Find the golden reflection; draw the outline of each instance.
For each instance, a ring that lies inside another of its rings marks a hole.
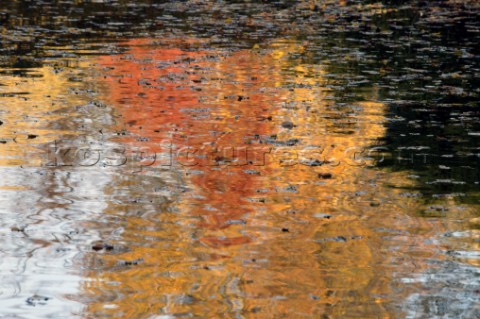
[[[44,145],[53,143],[57,139],[63,136],[75,136],[79,134],[71,125],[67,125],[68,120],[74,118],[77,113],[71,111],[77,106],[85,103],[85,97],[81,94],[74,94],[75,90],[85,89],[86,84],[72,80],[79,71],[89,64],[85,61],[64,61],[61,66],[45,66],[28,69],[4,69],[0,76],[0,102],[1,108],[0,119],[2,123],[0,127],[0,147],[1,151],[0,166],[28,166],[37,167],[45,165],[48,159]]]
[[[139,150],[145,155],[168,154],[168,144],[173,146],[172,167],[155,163],[132,175],[117,178],[106,191],[112,196],[123,196],[131,201],[112,205],[103,213],[122,216],[124,231],[120,237],[110,240],[114,247],[131,246],[119,251],[91,253],[85,260],[87,268],[99,264],[104,271],[92,270],[85,274],[93,279],[84,289],[92,296],[86,317],[163,318],[170,316],[188,316],[208,318],[398,318],[398,310],[391,307],[393,293],[391,285],[395,275],[392,266],[401,264],[403,274],[425,266],[414,257],[396,250],[398,245],[411,245],[413,251],[424,258],[436,251],[423,242],[439,223],[415,219],[408,214],[421,208],[415,197],[398,200],[403,190],[397,188],[378,188],[394,176],[397,183],[414,183],[404,176],[390,175],[375,168],[366,150],[385,134],[384,121],[385,106],[372,95],[359,96],[359,102],[349,106],[338,105],[329,97],[336,93],[326,88],[322,65],[301,64],[292,55],[302,51],[305,44],[280,39],[261,52],[257,48],[232,52],[203,50],[201,41],[157,44],[147,40],[132,40],[128,54],[102,57],[98,63],[106,73],[100,84],[109,90],[105,98],[121,115],[116,141],[124,144],[132,154]],[[145,196],[153,196],[160,189],[174,199],[151,204]],[[264,164],[243,153],[246,148],[267,156]],[[161,180],[166,176],[176,176],[172,181]],[[419,235],[415,239],[407,235],[409,231]]]

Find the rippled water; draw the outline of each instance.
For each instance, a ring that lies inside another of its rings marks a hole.
[[[392,2],[328,1],[324,2],[202,3],[197,1],[157,4],[145,1],[44,2],[42,14],[28,1],[0,1],[1,40],[0,55],[0,318],[16,318],[475,318],[480,317],[479,112],[479,6],[473,1]]]

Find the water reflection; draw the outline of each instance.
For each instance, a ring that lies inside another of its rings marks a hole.
[[[2,217],[1,315],[24,317],[54,317],[58,312],[80,317],[171,318],[175,317],[296,318],[406,318],[478,317],[478,138],[476,41],[478,37],[475,6],[447,0],[440,5],[391,6],[346,2],[262,4],[261,8],[232,2],[211,15],[204,7],[176,4],[125,6],[121,2],[81,3],[78,10],[47,7],[52,16],[46,20],[17,1],[10,1],[2,16],[1,64],[10,66],[0,72],[0,185]],[[158,34],[181,34],[180,39],[159,37],[115,42],[88,43],[77,39],[85,35],[132,36],[134,30],[153,30]],[[28,23],[45,28],[34,32],[45,35],[37,44]],[[101,9],[86,27],[80,16]],[[68,36],[58,34],[56,27],[69,26]],[[104,14],[118,8],[118,16]],[[204,39],[184,36],[199,33]],[[231,13],[243,7],[239,16]]]
[[[375,144],[385,134],[384,119],[385,106],[378,102],[374,91],[365,94],[359,102],[339,106],[330,98],[331,90],[327,89],[322,66],[298,63],[290,57],[304,50],[302,43],[294,41],[277,41],[267,48],[231,52],[202,50],[200,42],[158,44],[144,39],[128,43],[132,49],[125,55],[104,58],[98,63],[107,75],[102,81],[110,92],[106,100],[115,105],[121,118],[114,141],[127,146],[127,152],[143,154],[134,164],[147,166],[132,175],[130,166],[120,168],[126,174],[116,178],[106,192],[116,199],[103,213],[121,219],[122,234],[107,237],[112,251],[103,250],[85,255],[86,267],[92,269],[87,275],[101,280],[84,286],[92,297],[88,312],[97,317],[121,316],[131,317],[172,316],[193,316],[264,317],[279,316],[370,317],[374,314],[394,318],[399,311],[394,307],[395,295],[407,296],[409,290],[396,288],[400,279],[412,271],[428,267],[424,261],[436,252],[427,241],[437,224],[398,214],[398,211],[418,210],[420,206],[414,197],[397,199],[402,196],[400,189],[379,188],[393,176],[373,168],[369,160],[356,158],[354,152]],[[265,166],[250,162],[238,163],[242,158],[222,149],[230,146],[267,148]],[[211,152],[197,152],[188,160],[184,152],[173,152],[172,166],[164,165],[168,162],[153,163],[153,153],[166,154],[167,139],[175,151],[187,146],[198,150],[207,149]],[[403,174],[396,177],[396,183],[409,182]],[[398,263],[404,263],[398,274]],[[398,247],[416,247],[406,250]]]
[[[88,82],[75,81],[79,77],[88,78],[89,60],[66,60],[39,68],[31,69],[4,69],[0,75],[1,115],[0,137],[1,141],[0,172],[2,178],[0,182],[2,243],[1,256],[1,314],[10,317],[28,318],[53,317],[60,313],[69,313],[80,316],[83,305],[72,298],[79,290],[83,277],[78,270],[82,267],[74,262],[74,258],[82,248],[83,241],[95,234],[86,225],[104,206],[103,188],[110,180],[107,174],[96,169],[81,169],[72,166],[54,165],[55,151],[51,148],[56,142],[77,145],[88,145],[88,141],[93,139],[86,134],[110,122],[110,115],[103,109],[91,111],[88,105],[95,100],[95,92]],[[94,141],[98,144],[102,141],[95,137]],[[98,121],[92,125],[92,120]]]

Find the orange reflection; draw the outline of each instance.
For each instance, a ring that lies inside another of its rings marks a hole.
[[[273,59],[268,56],[259,57],[255,52],[242,51],[219,58],[220,52],[188,51],[177,49],[161,49],[149,46],[147,41],[135,40],[129,43],[133,48],[126,57],[106,57],[101,63],[115,69],[109,75],[110,100],[118,103],[129,136],[122,141],[133,148],[139,147],[148,154],[152,153],[165,154],[170,150],[165,145],[173,144],[172,159],[179,167],[183,167],[191,185],[196,187],[203,199],[189,204],[196,206],[193,214],[200,216],[205,220],[199,226],[214,229],[228,228],[228,222],[240,218],[251,210],[243,204],[245,199],[253,195],[257,176],[244,171],[248,163],[255,165],[261,164],[262,156],[270,147],[258,144],[259,137],[274,131],[271,114],[272,104],[280,100],[280,96],[266,100],[260,89],[273,84],[276,80],[265,68],[272,65]],[[215,246],[249,242],[247,238],[238,237],[225,240],[206,238],[202,240]],[[168,164],[168,160],[159,164]]]

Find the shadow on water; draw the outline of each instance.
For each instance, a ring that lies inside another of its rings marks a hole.
[[[479,222],[478,210],[480,121],[478,112],[480,9],[475,1],[300,1],[211,3],[198,1],[167,2],[135,1],[0,1],[0,160],[2,204],[0,315],[21,317],[58,317],[60,312],[86,318],[174,318],[181,317],[272,318],[471,318],[479,316]],[[92,154],[101,154],[101,160],[89,165]],[[51,156],[55,140],[63,150]]]

